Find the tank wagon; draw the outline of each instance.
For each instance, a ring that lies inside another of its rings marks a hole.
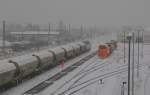
[[[57,66],[55,65],[59,64],[59,62],[63,59],[65,59],[65,51],[61,48],[54,48],[47,51],[53,54],[53,59],[52,66]],[[67,59],[67,58],[66,57],[66,59]]]
[[[91,45],[89,41],[87,40],[85,40],[82,42],[86,44],[86,49],[88,52],[91,48]]]
[[[64,50],[65,54],[65,58],[68,59],[75,57],[74,56],[74,48],[70,45],[64,45],[66,46],[62,46],[60,47]]]
[[[66,45],[51,49],[43,50],[42,51],[29,54],[20,56],[19,57],[11,58],[3,60],[0,61],[0,91],[2,88],[9,87],[11,83],[16,83],[21,80],[22,80],[27,77],[33,77],[33,74],[37,72],[41,72],[43,70],[49,69],[54,67],[54,66],[58,65],[61,60],[64,59],[66,61],[77,56],[89,51],[91,47],[89,46],[91,46],[89,41],[84,42],[83,40],[83,42],[79,42],[72,44]]]
[[[111,40],[111,41],[104,44],[100,44],[98,48],[97,55],[101,58],[105,58],[112,54],[113,52],[117,47],[117,42],[115,40]]]
[[[37,71],[46,70],[44,69],[51,67],[49,66],[53,66],[51,64],[55,63],[53,62],[54,58],[54,57],[53,53],[45,51],[39,51],[41,52],[36,52],[31,55],[33,56],[37,59],[38,63],[37,61],[38,66]]]
[[[73,52],[74,56],[78,56],[81,52],[80,50],[80,46],[76,43],[72,44],[68,44],[73,48]]]

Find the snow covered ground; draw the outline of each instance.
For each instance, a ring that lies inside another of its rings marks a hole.
[[[124,95],[122,94],[127,95],[127,64],[128,60],[127,61],[128,50],[128,46],[126,43],[126,60],[124,64],[123,55],[123,44],[119,44],[119,46],[118,50],[114,52],[112,56],[111,56],[107,59],[102,60],[96,57],[96,58],[91,59],[91,63],[90,61],[87,62],[75,71],[71,73],[67,76],[58,81],[57,82],[57,83],[40,93],[39,95],[64,95]],[[137,43],[135,46],[135,90],[134,88],[135,95],[149,95],[149,83],[150,79],[148,75],[150,74],[149,70],[147,70],[150,61],[148,52],[150,48],[148,47],[150,46],[144,46],[144,54],[147,53],[142,59],[141,55],[142,51],[140,45],[140,59],[139,61],[140,65],[140,69],[139,78],[136,78],[137,72],[137,68],[136,70],[137,64],[137,57],[138,59],[137,52]],[[82,71],[83,73],[71,80],[72,81],[68,83],[62,88],[58,88],[62,85],[68,80],[79,72],[81,72]],[[126,83],[124,86],[124,91],[122,90],[123,88],[123,82],[126,82]],[[111,72],[117,72],[112,74]],[[83,70],[82,68],[86,68],[85,67],[87,68]],[[93,62],[92,60],[94,59],[95,61]],[[132,63],[132,58],[131,60],[131,65]],[[84,72],[87,71],[90,70],[89,72]],[[149,74],[146,73],[149,72]],[[102,83],[101,81],[102,78]]]
[[[106,59],[101,59],[96,56],[91,59],[76,69],[72,72],[69,73],[65,76],[59,80],[58,80],[51,86],[36,95],[56,95],[60,94],[67,95],[124,95],[122,94],[127,95],[127,85],[126,83],[123,87],[123,82],[127,82],[127,64],[128,46],[126,43],[126,49],[125,64],[124,61],[123,44],[119,43],[118,46],[119,46],[117,50],[113,52],[111,56]],[[150,68],[148,68],[150,60],[149,58],[150,54],[150,45],[144,45],[143,52],[144,55],[142,59],[141,55],[142,51],[140,44],[140,63],[143,64],[140,68],[140,74],[139,78],[136,78],[136,72],[137,70],[135,68],[135,87],[134,92],[135,90],[135,95],[149,95],[150,91],[149,89],[150,87]],[[20,95],[26,91],[30,89],[44,80],[45,80],[56,73],[61,71],[61,69],[59,65],[58,67],[57,67],[38,76],[30,80],[24,82],[16,87],[14,87],[4,93],[0,94],[3,95]],[[103,42],[106,42],[110,40],[115,38],[111,36],[107,37],[101,36],[102,37],[98,37],[93,40],[91,40],[92,44],[92,51],[96,50],[99,44]],[[69,61],[65,64],[65,68],[69,66],[78,60],[80,60],[91,52],[82,55],[81,56]],[[135,45],[135,64],[137,64],[137,45]],[[132,62],[132,57],[131,59],[131,64]]]
[[[3,93],[0,93],[0,95],[20,95],[26,91],[30,89],[43,81],[59,72],[63,69],[59,67],[61,66],[57,66],[57,67],[46,72],[45,72],[42,74],[33,78],[22,83],[15,87],[14,87]],[[93,45],[96,45],[94,44],[92,45],[92,49],[91,52],[87,53],[84,54],[74,59],[70,60],[65,63],[64,68],[65,68],[71,65],[78,60],[82,59],[83,58],[87,55],[91,53],[92,51],[96,50]],[[98,43],[94,40],[91,40],[92,44],[93,43]]]

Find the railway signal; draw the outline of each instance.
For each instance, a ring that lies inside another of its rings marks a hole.
[[[60,62],[59,62],[62,69],[64,68],[64,59],[61,59]]]

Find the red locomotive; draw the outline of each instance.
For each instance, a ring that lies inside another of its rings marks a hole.
[[[105,58],[109,56],[117,47],[117,42],[113,40],[111,40],[111,41],[104,44],[100,44],[98,49],[97,54],[100,58]]]

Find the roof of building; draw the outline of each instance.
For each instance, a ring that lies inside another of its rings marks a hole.
[[[46,34],[55,35],[59,35],[60,33],[61,32],[54,31],[48,32],[50,31],[27,31],[23,32],[11,32],[11,34],[24,35],[38,35],[36,34],[43,35],[48,35]]]

